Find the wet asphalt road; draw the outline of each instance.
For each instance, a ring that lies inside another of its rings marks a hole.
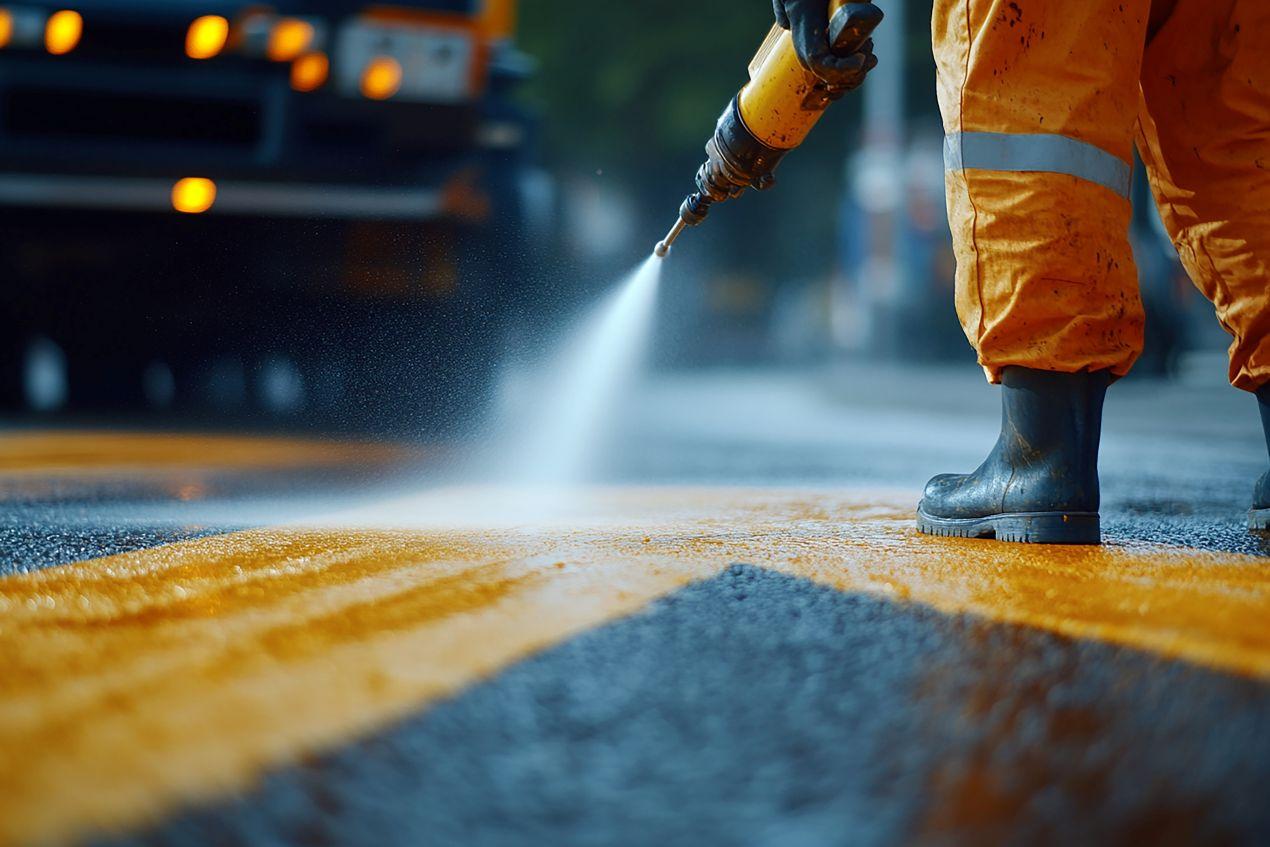
[[[926,480],[938,472],[971,472],[994,443],[1000,422],[997,390],[984,382],[975,368],[942,367],[925,369],[852,365],[809,378],[788,374],[689,374],[658,383],[648,402],[631,407],[631,436],[608,471],[621,479],[645,481],[693,481],[901,487],[919,494]],[[1255,398],[1226,385],[1222,359],[1197,363],[1180,382],[1129,378],[1109,390],[1100,456],[1104,534],[1113,539],[1149,541],[1258,555],[1270,554],[1270,543],[1245,529],[1253,488],[1268,461]]]
[[[128,844],[207,845],[229,844],[698,844],[773,845],[935,843],[1262,843],[1270,833],[1270,813],[1259,788],[1270,774],[1270,690],[1267,686],[1115,649],[847,594],[782,575],[738,565],[656,604],[646,613],[577,638],[380,735],[272,777],[250,797],[179,818]],[[1224,716],[1207,727],[1198,715]]]
[[[1160,655],[1137,647],[834,588],[752,564],[703,576],[646,604],[632,616],[616,616],[369,730],[269,766],[262,781],[172,804],[100,843],[225,844],[511,844],[1262,843],[1270,842],[1270,684],[1265,677]],[[601,477],[621,483],[817,486],[914,492],[934,472],[972,470],[996,436],[996,400],[974,373],[851,369],[828,372],[688,374],[657,379],[628,409]],[[206,470],[49,479],[6,476],[0,486],[0,567],[14,574],[251,526],[272,526],[327,509],[331,502],[365,503],[433,471],[430,457],[335,485],[327,476]],[[1208,375],[1182,385],[1126,381],[1109,395],[1103,454],[1104,533],[1111,545],[1136,550],[1155,543],[1264,559],[1270,544],[1242,526],[1251,487],[1268,462],[1253,402]],[[897,555],[883,543],[876,556]]]
[[[597,480],[624,483],[878,486],[919,491],[934,473],[972,471],[991,447],[1000,423],[995,387],[986,385],[973,368],[906,368],[853,365],[808,372],[713,372],[672,375],[654,381],[626,408],[596,470]],[[1181,382],[1129,379],[1113,387],[1109,395],[1100,460],[1104,533],[1112,539],[1139,540],[1257,555],[1270,554],[1270,541],[1247,531],[1245,519],[1254,484],[1268,462],[1254,398],[1223,383],[1221,362],[1213,361]],[[332,486],[328,475],[289,474],[286,478],[246,479],[223,472],[197,478],[206,488],[194,502],[174,497],[174,487],[129,480],[63,478],[33,488],[27,479],[9,483],[0,520],[0,572],[52,565],[184,537],[299,517],[318,509]],[[425,460],[357,476],[353,485],[335,489],[341,497],[372,499],[378,489],[432,478],[436,463]]]

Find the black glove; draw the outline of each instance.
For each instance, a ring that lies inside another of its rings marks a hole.
[[[842,58],[831,53],[828,37],[828,0],[772,0],[777,25],[791,31],[796,54],[802,65],[834,89],[842,91],[854,89],[860,85],[869,71],[877,64],[872,39],[867,39],[855,53]]]

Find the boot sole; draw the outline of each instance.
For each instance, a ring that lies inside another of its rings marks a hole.
[[[1270,531],[1270,508],[1254,509],[1249,511],[1248,518],[1248,526],[1250,530],[1257,531]]]
[[[919,507],[917,513],[917,527],[920,532],[939,536],[973,538],[992,538],[1008,542],[1046,544],[1096,545],[1101,543],[1099,513],[1064,512],[1039,512],[1005,513],[976,518],[963,519],[935,517],[926,513]]]

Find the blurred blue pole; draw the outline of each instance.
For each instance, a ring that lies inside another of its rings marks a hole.
[[[887,17],[874,34],[875,51],[880,61],[861,90],[864,99],[862,144],[848,156],[846,190],[840,218],[840,260],[844,272],[834,292],[833,323],[836,343],[845,350],[889,357],[901,352],[902,328],[898,326],[899,306],[904,299],[901,249],[905,190],[906,127],[904,103],[906,23],[906,0],[891,0],[882,5]]]

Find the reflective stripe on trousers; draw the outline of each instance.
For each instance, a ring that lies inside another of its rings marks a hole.
[[[1128,163],[1094,145],[1058,134],[979,132],[957,132],[946,135],[944,143],[944,164],[947,171],[971,169],[1017,172],[1043,172],[1065,174],[1100,185],[1128,199],[1130,192],[1132,171]]]

